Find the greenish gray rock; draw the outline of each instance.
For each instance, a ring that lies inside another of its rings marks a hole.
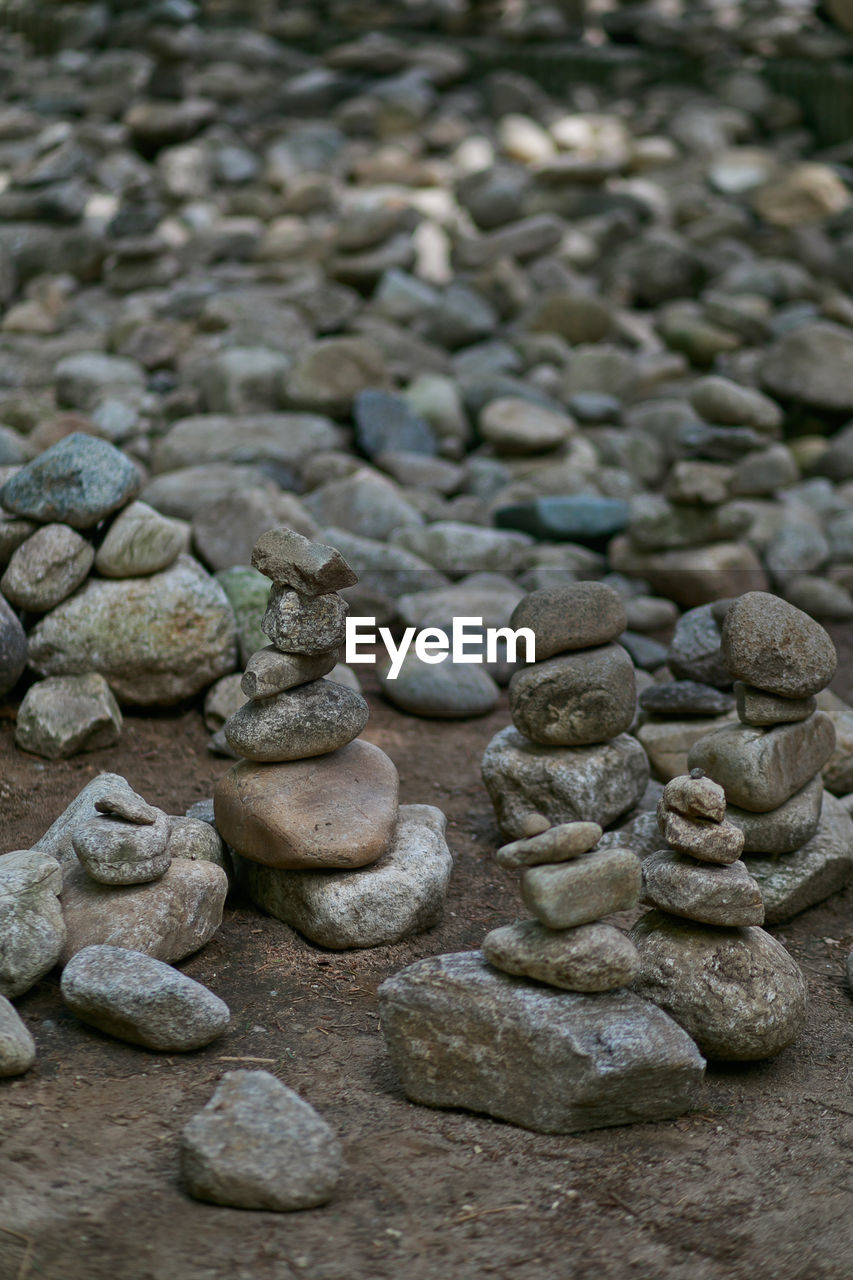
[[[98,817],[76,825],[72,837],[72,843],[76,854],[89,876],[100,884],[113,885],[129,885],[142,884],[157,880],[165,874],[171,862],[171,856],[168,851],[170,824],[167,815],[157,810],[153,822],[123,821],[119,814],[99,812]]]
[[[92,674],[50,677],[32,685],[28,690],[19,707],[15,731],[15,742],[20,749],[50,759],[65,759],[86,751],[98,750],[116,745],[120,738],[123,724],[122,714],[105,678],[96,672]]]
[[[640,966],[633,990],[656,1003],[680,1024],[707,1057],[726,1060],[756,1060],[776,1055],[789,1045],[801,1031],[806,1013],[806,984],[798,965],[779,942],[759,927],[725,930],[676,918],[651,910],[632,929],[629,935],[639,950]]]
[[[642,552],[664,551],[703,546],[710,543],[737,539],[747,531],[752,517],[734,502],[712,507],[687,507],[670,503],[660,495],[640,494],[631,499],[628,532],[632,543]]]
[[[443,662],[436,664],[423,662],[412,648],[403,660],[395,677],[391,679],[387,668],[380,668],[378,672],[379,684],[389,701],[400,709],[414,715],[454,720],[467,719],[487,714],[494,709],[499,699],[499,688],[488,672],[479,665],[462,665],[453,663],[448,656]]]
[[[10,1001],[0,994],[0,1079],[23,1074],[30,1069],[36,1059],[36,1048],[33,1037]]]
[[[508,974],[529,978],[563,989],[582,992],[597,992],[610,990],[631,984],[637,965],[636,950],[625,934],[615,927],[598,922],[558,931],[547,929],[536,920],[527,920],[493,930],[483,940],[483,954],[490,964]]]
[[[513,840],[538,834],[553,825],[574,821],[596,822],[604,829],[633,807],[643,795],[649,778],[649,767],[646,752],[635,738],[623,733],[608,742],[585,747],[563,748],[544,747],[529,741],[511,725],[492,737],[482,758],[482,776],[494,806],[502,833]]]
[[[221,678],[209,688],[205,696],[203,712],[205,725],[211,732],[216,732],[222,728],[226,722],[246,701],[246,696],[242,690],[242,678],[239,672],[235,672]]]
[[[137,469],[126,455],[103,439],[81,433],[73,433],[51,446],[11,477],[0,490],[0,502],[7,511],[45,523],[63,523],[77,530],[90,528],[135,497],[142,480]]]
[[[286,871],[238,858],[238,874],[254,903],[318,944],[336,950],[387,945],[431,928],[441,917],[453,861],[445,839],[446,817],[439,809],[426,805],[400,806],[397,825],[388,850],[368,868],[343,871]]]
[[[240,688],[245,697],[258,699],[267,698],[291,688],[317,680],[333,671],[336,666],[337,654],[335,650],[315,655],[283,653],[271,645],[255,651],[249,660],[240,682]]]
[[[369,717],[368,705],[361,695],[335,682],[319,679],[282,692],[271,697],[247,702],[225,723],[225,737],[232,750],[245,759],[264,762],[299,760],[332,752],[352,741],[361,733]]]
[[[412,1101],[434,1107],[467,1108],[538,1132],[565,1133],[678,1116],[695,1105],[705,1065],[693,1042],[661,1009],[625,990],[589,995],[562,991],[501,973],[488,964],[477,951],[424,958],[393,975],[379,989],[381,1023],[391,1059],[406,1094]]]
[[[62,890],[62,874],[56,859],[36,850],[20,850],[0,856],[0,996],[13,997],[23,994],[57,963],[66,935],[59,895]]]
[[[261,626],[264,633],[280,651],[314,656],[339,648],[345,640],[346,618],[349,612],[348,604],[335,592],[316,596],[305,596],[284,586],[274,583],[270,589],[267,607]]]
[[[69,863],[76,864],[77,860],[72,841],[73,833],[77,825],[96,817],[100,810],[95,806],[106,797],[114,804],[118,794],[125,793],[128,803],[146,804],[143,798],[134,792],[123,776],[107,772],[95,777],[83,788],[34,845],[34,849],[50,855],[62,865]]]
[[[62,906],[67,934],[60,958],[63,964],[83,948],[94,945],[109,945],[142,952],[170,964],[176,963],[208,942],[221,923],[228,882],[224,870],[208,862],[175,859],[160,879],[144,884],[125,886],[99,884],[88,876],[81,864],[69,864],[65,867]]]
[[[438,521],[430,525],[399,528],[390,535],[391,545],[402,548],[417,555],[441,572],[451,577],[457,577],[476,572],[496,572],[511,574],[523,568],[524,552],[532,541],[527,535],[455,521]]]
[[[694,744],[724,725],[734,723],[728,715],[722,715],[711,718],[687,717],[682,719],[650,718],[641,723],[634,731],[638,740],[647,754],[656,778],[667,781],[689,772],[688,755]]]
[[[749,426],[763,432],[772,433],[781,426],[783,418],[782,410],[772,399],[753,388],[741,385],[719,375],[708,375],[697,380],[691,389],[689,399],[694,410],[707,422],[730,426]]]
[[[179,554],[188,550],[189,532],[186,525],[162,515],[145,502],[135,501],[124,509],[113,521],[95,557],[95,567],[102,576],[110,578],[142,577],[165,570],[174,563]]]
[[[749,856],[746,864],[750,873],[759,884],[765,907],[765,919],[768,924],[781,923],[841,890],[853,879],[853,822],[842,804],[832,795],[824,793],[820,822],[813,836],[797,850],[777,856]]]
[[[835,728],[826,713],[817,710],[808,720],[766,728],[738,724],[725,726],[706,736],[692,746],[688,755],[688,766],[701,768],[724,788],[730,803],[753,812],[763,813],[780,806],[819,772],[830,757],[835,745]]]
[[[498,849],[495,856],[497,863],[506,869],[519,869],[529,866],[557,863],[569,860],[589,851],[597,844],[603,834],[601,826],[594,822],[569,822],[550,827],[541,834],[507,844]]]
[[[744,837],[743,853],[787,854],[799,849],[815,834],[819,824],[824,791],[824,786],[821,776],[817,775],[779,807],[763,813],[753,813],[733,805],[727,805],[726,815],[727,821],[741,830]]]
[[[684,853],[660,849],[642,862],[643,889],[642,902],[686,919],[712,925],[737,927],[764,924],[764,910],[759,886],[749,873],[743,862],[738,859],[727,866],[698,863]]]
[[[267,1071],[227,1071],[206,1106],[192,1118],[182,1131],[180,1157],[182,1178],[189,1194],[195,1199],[236,1208],[275,1211],[290,1211],[315,1207],[326,1203],[333,1194],[344,1164],[340,1144],[328,1125],[309,1104]]]
[[[738,718],[742,723],[765,727],[783,723],[790,723],[805,720],[817,709],[817,702],[814,696],[799,698],[784,698],[753,687],[739,680],[734,683],[734,689]]]
[[[593,851],[566,863],[528,867],[521,874],[521,891],[523,902],[542,924],[551,929],[568,929],[597,920],[603,916],[636,905],[642,881],[640,860],[630,848],[613,847]]]
[[[46,612],[68,597],[86,578],[94,562],[95,554],[91,543],[66,524],[53,523],[41,527],[15,550],[0,581],[0,589],[12,605],[31,612]]]
[[[370,541],[383,541],[396,529],[406,527],[420,527],[423,522],[423,515],[407,498],[399,486],[383,475],[364,467],[339,479],[330,480],[304,497],[304,505],[319,525],[326,527],[326,537],[329,527],[339,527],[351,535]],[[346,547],[342,544],[345,555],[350,558]]]
[[[172,704],[191,696],[237,666],[236,630],[233,612],[219,584],[191,557],[181,555],[171,568],[148,577],[117,580],[90,579],[73,597],[58,606],[34,628],[29,637],[31,666],[41,675],[72,675],[94,670],[105,676],[120,703],[143,706]]]
[[[636,714],[636,687],[633,663],[625,650],[617,643],[557,656],[516,672],[509,683],[509,708],[515,727],[534,742],[552,746],[583,746],[608,740],[628,730]]]
[[[277,584],[284,586],[305,596],[318,596],[341,590],[356,583],[359,579],[336,548],[313,542],[290,528],[273,528],[262,534],[255,544],[251,558],[253,567]]]
[[[498,528],[516,530],[544,540],[573,542],[597,547],[625,529],[629,520],[629,505],[624,499],[583,493],[537,497],[523,502],[502,504],[495,509],[494,520]]]
[[[721,631],[721,653],[728,670],[734,678],[781,697],[796,699],[806,698],[818,692],[827,685],[835,673],[837,662],[835,647],[823,627],[808,615],[787,602],[768,593],[750,591],[734,602],[726,614]]]
[[[261,628],[267,605],[270,587],[268,579],[251,567],[236,566],[216,573],[215,578],[221,587],[232,609],[236,623],[240,661],[245,666],[253,653],[267,646],[267,638]]]
[[[534,632],[536,661],[540,662],[566,651],[605,645],[618,637],[628,625],[623,600],[614,589],[600,582],[578,582],[567,586],[533,591],[521,600],[511,614],[509,624],[514,629],[528,627]]]
[[[228,1006],[205,987],[172,967],[143,953],[110,945],[94,945],[78,951],[64,968],[61,980],[61,992],[64,1003],[82,1021],[116,1038],[162,1052],[184,1052],[203,1047],[225,1031],[231,1021]]]
[[[759,364],[759,374],[762,386],[771,395],[785,401],[801,402],[812,409],[843,413],[853,411],[853,334],[844,326],[820,320],[812,320],[786,331],[766,350]]]

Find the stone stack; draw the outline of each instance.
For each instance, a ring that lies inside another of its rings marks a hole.
[[[501,972],[534,979],[561,989],[582,992],[600,992],[630,985],[638,964],[637,950],[620,929],[602,922],[601,917],[636,905],[642,881],[640,860],[630,847],[594,849],[603,832],[599,825],[591,822],[577,822],[558,825],[539,835],[503,846],[495,856],[502,867],[520,870],[522,899],[535,918],[492,930],[484,940],[483,951],[487,960]]]
[[[721,623],[721,657],[735,683],[738,723],[724,726],[695,743],[688,754],[688,766],[701,768],[725,789],[728,821],[742,832],[751,871],[761,888],[768,923],[780,922],[842,888],[853,871],[853,824],[840,802],[824,792],[821,770],[833,754],[837,734],[831,718],[816,707],[815,697],[833,678],[837,660],[833,643],[822,626],[792,604],[765,592],[749,592],[728,605]]]
[[[452,863],[444,838],[445,816],[432,806],[398,804],[399,779],[393,762],[377,747],[358,738],[368,719],[368,705],[359,693],[325,677],[337,663],[348,607],[337,592],[355,583],[356,575],[336,549],[311,542],[290,528],[274,528],[263,534],[254,547],[251,563],[273,582],[262,627],[272,644],[251,656],[241,685],[249,700],[227,721],[224,732],[231,749],[242,758],[216,785],[214,807],[217,828],[236,854],[238,874],[255,903],[320,944],[338,948],[380,945],[432,926],[440,916]]]
[[[704,1054],[719,1059],[751,1060],[772,1056],[787,1046],[800,1030],[805,1016],[806,993],[803,975],[785,948],[760,927],[765,917],[760,888],[740,859],[744,843],[743,832],[726,818],[726,792],[698,768],[667,783],[658,806],[658,826],[669,847],[653,854],[643,862],[643,900],[654,908],[636,924],[630,935],[639,950],[639,970],[634,989],[663,1007],[694,1039]]]
[[[535,636],[535,663],[516,672],[509,684],[509,701],[513,724],[493,737],[483,756],[482,772],[502,829],[512,840],[534,836],[555,825],[572,821],[597,822],[603,829],[633,807],[642,796],[649,778],[648,760],[642,746],[628,732],[636,713],[636,684],[633,664],[626,650],[614,641],[626,628],[625,604],[615,590],[599,582],[577,582],[567,586],[533,591],[520,601],[509,619],[512,629],[529,628]]]

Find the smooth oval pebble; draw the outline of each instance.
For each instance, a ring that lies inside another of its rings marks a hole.
[[[525,596],[514,609],[510,618],[510,626],[514,629],[528,627],[535,633],[535,661],[540,662],[562,652],[606,644],[617,637],[628,625],[624,605],[617,591],[599,582],[581,582],[562,587],[539,589]]]

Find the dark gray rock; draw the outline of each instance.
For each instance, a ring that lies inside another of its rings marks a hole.
[[[0,490],[0,502],[7,510],[45,523],[59,522],[77,529],[88,529],[131,500],[140,488],[141,478],[137,469],[127,456],[106,441],[83,433],[73,433],[58,442],[15,474]]]

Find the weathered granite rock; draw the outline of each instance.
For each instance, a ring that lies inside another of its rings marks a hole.
[[[483,954],[489,963],[505,973],[533,979],[566,990],[585,992],[607,991],[630,984],[637,968],[636,948],[618,928],[600,922],[588,923],[571,929],[551,930],[533,919],[492,930],[483,940]]]
[[[98,673],[50,677],[32,685],[24,696],[19,708],[15,732],[16,745],[21,749],[49,759],[64,759],[85,751],[91,751],[113,746],[119,741],[123,722],[121,712],[106,680]]]
[[[627,626],[624,602],[616,591],[600,582],[579,582],[567,586],[533,591],[522,599],[512,612],[509,623],[512,628],[528,627],[533,630],[535,638],[535,658],[538,663],[565,651],[605,645],[614,640]]]
[[[544,747],[529,741],[513,727],[509,726],[493,737],[486,749],[482,762],[482,777],[495,807],[501,830],[513,840],[538,834],[553,825],[574,821],[596,822],[604,829],[633,807],[643,794],[649,779],[648,761],[645,752],[635,738],[623,733],[606,743],[591,746],[562,748]]]
[[[36,850],[20,850],[0,856],[0,996],[13,997],[23,994],[56,963],[65,939],[65,926],[58,898],[62,888],[62,874],[56,859]]]
[[[620,644],[608,644],[555,657],[516,672],[508,685],[510,713],[516,728],[534,742],[549,746],[574,747],[603,742],[628,730],[636,712],[636,688],[633,661]]]
[[[398,821],[388,849],[372,866],[359,870],[309,872],[277,870],[240,857],[237,871],[255,904],[299,931],[312,941],[332,949],[363,948],[390,944],[432,927],[440,919],[453,862],[444,837],[446,817],[440,810],[428,805],[400,806]]]
[[[167,815],[161,811],[157,811],[153,821],[141,823],[135,820],[125,821],[116,812],[106,813],[99,809],[99,816],[76,825],[72,835],[72,843],[77,856],[91,878],[99,883],[109,885],[131,885],[147,883],[161,878],[168,869],[171,859],[168,848],[170,825]]]
[[[592,995],[563,992],[498,972],[476,952],[431,957],[417,962],[387,979],[379,989],[382,1024],[391,1059],[410,1100],[434,1107],[464,1107],[540,1132],[565,1133],[678,1116],[694,1106],[705,1064],[692,1041],[662,1010],[625,990]]]
[[[393,762],[376,746],[358,739],[330,755],[267,766],[241,761],[220,779],[214,791],[216,825],[225,842],[246,858],[276,868],[308,870],[354,868],[374,862],[387,850],[397,819],[399,778]]]
[[[228,886],[226,875],[218,866],[205,862],[176,859],[160,879],[146,884],[127,886],[110,886],[97,883],[89,877],[82,866],[70,864],[65,868],[62,907],[67,934],[61,957],[63,965],[82,948],[94,945],[109,945],[139,951],[170,964],[178,962],[204,945],[219,927]]]
[[[116,1038],[164,1052],[184,1052],[202,1047],[224,1032],[231,1020],[228,1006],[205,987],[169,965],[140,952],[109,945],[94,945],[78,951],[66,965],[61,977],[61,991],[64,1002],[79,1019]]]
[[[699,681],[718,688],[728,688],[731,684],[732,678],[726,667],[721,654],[721,629],[714,612],[714,605],[708,604],[686,611],[677,621],[667,655],[667,664],[674,675],[682,679]]]
[[[211,863],[224,871],[231,883],[233,876],[233,866],[229,851],[213,824],[213,816],[211,812],[211,821],[206,821],[193,816],[169,816],[170,831],[167,849],[170,859],[177,858]]]
[[[36,1046],[31,1034],[13,1005],[4,996],[0,995],[0,1078],[8,1077],[24,1074],[34,1064],[36,1057]]]
[[[695,743],[688,755],[688,767],[702,769],[723,787],[730,803],[753,812],[766,812],[783,804],[823,767],[835,747],[835,728],[826,713],[818,711],[809,720],[767,728],[756,728],[739,724],[722,728]]]
[[[4,597],[0,594],[0,697],[4,696],[16,685],[26,666],[28,653],[28,644],[27,637],[15,611],[9,606]]]
[[[316,1207],[330,1200],[341,1173],[343,1161],[340,1144],[328,1125],[311,1106],[267,1071],[235,1071],[226,1073],[207,1105],[186,1124],[181,1137],[181,1171],[188,1193],[196,1199],[236,1208],[287,1211]]]
[[[648,719],[635,730],[637,739],[647,753],[656,776],[663,781],[669,781],[689,772],[688,759],[690,751],[695,744],[726,724],[734,723],[730,716],[725,715],[711,718],[695,717],[680,719]]]
[[[106,678],[120,703],[142,706],[171,704],[185,699],[234,669],[238,658],[234,614],[219,584],[191,557],[181,555],[169,569],[146,577],[117,580],[90,579],[73,597],[61,603],[34,628],[29,637],[31,666],[41,675],[73,675],[97,670]]]
[[[823,627],[805,613],[782,599],[765,592],[750,591],[735,601],[727,611],[721,630],[721,655],[733,677],[767,692],[794,699],[807,698],[824,688],[833,677],[838,662],[835,647]]]
[[[527,866],[558,863],[572,859],[592,849],[602,837],[602,829],[596,822],[574,822],[552,826],[540,834],[504,845],[496,851],[496,861],[506,869],[520,869]]]
[[[761,925],[764,921],[764,909],[759,888],[740,859],[726,866],[695,862],[685,854],[662,849],[644,860],[642,865],[643,887],[643,902],[683,918],[712,925],[727,926]]]
[[[781,923],[839,891],[853,879],[853,821],[841,803],[825,791],[820,821],[814,835],[801,847],[793,852],[767,857],[747,856],[746,867],[760,887],[765,907],[765,920],[767,924]]]
[[[304,596],[286,587],[274,584],[270,591],[267,609],[261,624],[264,633],[278,649],[284,652],[299,653],[311,656],[337,649],[344,642],[346,618],[350,608],[341,597],[333,593],[316,596]]]
[[[34,849],[49,854],[61,864],[77,861],[72,839],[74,830],[79,823],[95,818],[100,811],[96,806],[103,798],[110,798],[114,804],[117,795],[126,793],[127,803],[147,803],[134,792],[125,778],[117,774],[105,772],[92,779],[78,794],[34,845]]]
[[[738,718],[743,723],[764,727],[782,723],[789,723],[807,719],[817,708],[817,702],[814,696],[802,698],[783,698],[737,680],[734,685]]]
[[[359,579],[336,548],[313,542],[291,529],[275,528],[267,531],[258,539],[252,553],[252,566],[276,583],[306,596],[317,596],[344,589],[356,583]]]
[[[630,848],[613,847],[593,851],[568,862],[526,868],[521,874],[521,895],[526,906],[548,929],[568,929],[594,921],[613,912],[629,908],[637,902],[642,882],[641,863]]]
[[[241,692],[248,698],[267,698],[284,691],[319,679],[333,671],[337,661],[337,654],[334,650],[318,655],[284,654],[271,645],[256,651],[250,658],[240,682]]]
[[[248,760],[270,762],[299,760],[333,752],[351,742],[362,732],[369,717],[369,707],[361,695],[333,681],[320,679],[284,691],[271,697],[245,703],[225,724],[224,731],[227,742],[236,754]]]
[[[820,819],[824,790],[822,779],[819,774],[777,808],[763,813],[753,813],[729,804],[726,810],[727,821],[741,830],[744,837],[743,853],[786,854],[798,849],[816,833]]]
[[[689,818],[666,808],[666,802],[663,796],[658,807],[658,821],[663,838],[671,848],[703,862],[727,865],[736,862],[743,850],[744,838],[742,831],[735,825],[725,821],[712,821],[702,818]]]
[[[640,969],[634,984],[634,991],[662,1007],[679,1023],[708,1057],[729,1060],[752,1060],[774,1056],[791,1043],[803,1025],[806,1008],[806,986],[800,968],[782,945],[761,928],[723,929],[676,919],[655,910],[643,916],[628,934],[640,953]]]
[[[680,775],[670,780],[663,789],[659,806],[691,819],[707,819],[714,823],[721,823],[726,815],[726,797],[724,789],[710,778],[700,775]]]
[[[141,484],[140,473],[127,456],[108,442],[95,436],[75,432],[56,443],[23,467],[0,488],[0,502],[6,510],[44,523],[59,522],[78,530],[90,528],[134,497]]]
[[[68,597],[86,578],[96,556],[91,543],[66,524],[53,523],[42,526],[15,550],[0,580],[0,588],[8,601],[15,607],[33,612],[46,612]]]
[[[188,551],[189,531],[186,525],[169,518],[142,501],[135,501],[122,510],[112,523],[95,556],[95,569],[104,577],[121,579],[146,576],[169,568],[181,553]]]

